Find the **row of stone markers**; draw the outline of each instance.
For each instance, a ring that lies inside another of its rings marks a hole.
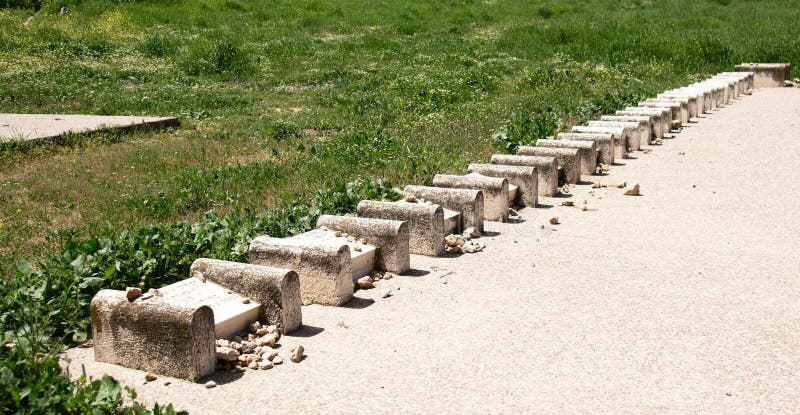
[[[690,86],[667,91],[651,99],[560,134],[553,140],[539,140],[535,146],[521,146],[516,155],[493,155],[489,164],[469,164],[465,175],[435,175],[431,186],[405,186],[402,200],[396,202],[365,200],[357,205],[357,216],[320,216],[316,229],[290,238],[256,237],[249,246],[249,264],[200,258],[192,264],[189,279],[144,293],[137,289],[100,291],[91,302],[91,320],[96,360],[195,381],[214,372],[219,367],[265,369],[281,362],[276,347],[281,335],[302,326],[302,304],[338,306],[350,300],[356,287],[369,288],[375,278],[387,278],[411,269],[411,254],[435,256],[448,252],[479,252],[484,246],[479,240],[485,221],[505,221],[516,213],[514,207],[536,207],[539,196],[555,196],[564,186],[579,183],[582,175],[591,175],[611,168],[616,160],[655,144],[700,114],[728,104],[739,94],[748,93],[753,86],[753,72],[726,72]],[[303,346],[292,347],[291,361],[302,361]]]

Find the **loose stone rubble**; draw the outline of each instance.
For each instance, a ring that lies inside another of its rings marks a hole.
[[[281,350],[279,342],[282,336],[282,331],[277,325],[268,325],[255,321],[249,325],[247,332],[224,339],[217,339],[215,343],[217,360],[216,365],[216,370],[233,372],[247,369],[256,370],[268,370],[282,363]],[[302,345],[294,345],[289,350],[288,359],[293,362],[298,363],[302,360],[305,350]]]
[[[475,253],[483,251],[487,245],[482,241],[477,240],[482,235],[473,228],[469,228],[459,235],[454,234],[448,235],[445,239],[445,251],[449,253]]]

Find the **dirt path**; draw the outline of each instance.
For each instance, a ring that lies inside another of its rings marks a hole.
[[[83,363],[94,377],[105,371],[136,387],[145,402],[171,402],[196,414],[311,413],[648,413],[795,413],[800,407],[800,260],[796,249],[800,235],[800,145],[800,89],[763,89],[701,119],[648,154],[639,153],[606,176],[584,178],[612,185],[624,180],[641,182],[643,197],[623,197],[621,189],[578,186],[572,199],[578,207],[587,199],[590,211],[560,206],[561,199],[544,200],[555,207],[522,210],[523,223],[489,226],[501,234],[488,238],[485,253],[443,258],[412,257],[418,276],[404,276],[381,283],[393,289],[394,297],[377,299],[377,290],[359,292],[349,308],[303,307],[305,331],[283,338],[284,349],[300,341],[306,348],[307,359],[299,364],[288,363],[271,370],[217,375],[215,390],[175,379],[169,387],[158,381],[142,386],[143,372],[93,362],[90,348],[72,351],[74,374]],[[558,216],[563,224],[539,229],[552,216]]]

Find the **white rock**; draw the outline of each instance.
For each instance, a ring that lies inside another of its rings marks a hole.
[[[258,363],[258,369],[263,370],[271,369],[273,367],[273,363],[267,360],[265,360]]]
[[[248,368],[251,369],[255,370],[259,368],[259,362],[253,361],[248,364]]]
[[[463,234],[466,236],[467,234],[471,238],[479,238],[481,237],[481,233],[474,227],[469,227],[464,230]]]
[[[638,183],[634,183],[633,185],[625,189],[624,195],[632,196],[636,196],[640,195],[640,186]]]
[[[259,321],[255,321],[257,322],[254,322],[249,325],[249,329],[251,332],[255,332],[259,330],[262,326],[260,322]]]
[[[471,243],[471,241],[460,248],[466,253],[474,253],[478,251],[476,248],[476,246]]]
[[[262,357],[263,359],[272,361],[278,354],[279,353],[275,350],[271,349],[268,349],[263,352]]]
[[[203,385],[207,388],[213,388],[217,386],[217,384],[212,380],[207,382]]]
[[[390,296],[391,290],[387,288],[382,288],[384,289],[379,290],[379,294],[381,298],[386,298]]]
[[[283,363],[283,359],[279,356],[277,356],[272,359],[272,364],[275,365],[279,365]]]
[[[216,347],[216,356],[218,360],[229,361],[234,361],[238,360],[239,356],[239,352],[230,347]]]
[[[216,342],[216,346],[219,347],[230,347],[230,341],[229,341],[225,339],[217,339]]]
[[[385,272],[382,277],[384,280],[388,280],[393,278],[393,277],[397,275],[391,272]]]
[[[291,361],[295,363],[299,363],[302,359],[304,351],[304,347],[301,345],[297,345],[291,349],[291,353],[290,360]]]
[[[273,347],[277,341],[278,339],[276,335],[274,334],[267,334],[267,335],[256,338],[255,342],[256,346],[266,346]]]
[[[268,334],[267,328],[266,327],[262,327],[257,330],[256,331],[256,335],[260,336],[264,336],[264,335]]]
[[[453,234],[445,237],[445,242],[446,246],[453,247],[460,247],[464,245],[466,241],[465,240],[462,236]]]

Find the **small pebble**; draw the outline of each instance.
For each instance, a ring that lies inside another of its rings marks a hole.
[[[213,388],[217,386],[216,382],[215,382],[212,380],[207,382],[203,385],[207,388]]]
[[[141,288],[135,287],[127,287],[126,290],[126,296],[128,300],[134,300],[142,295],[142,291]]]
[[[556,225],[560,223],[558,217],[552,217],[549,221],[550,224],[552,225]]]
[[[245,297],[246,298],[242,298],[241,301],[244,304],[249,304],[251,300],[250,299]]]
[[[569,206],[574,206],[574,202],[572,201],[563,201],[562,204],[562,206],[566,206],[571,207]]]
[[[272,359],[272,364],[275,365],[279,365],[283,363],[283,359],[279,356],[277,356]]]
[[[387,288],[386,288],[379,290],[379,294],[381,298],[386,298],[390,296],[391,290]]]
[[[299,363],[302,359],[304,351],[304,347],[302,345],[298,345],[294,347],[292,347],[291,352],[290,361],[294,362],[295,363]]]
[[[164,386],[168,386],[171,385],[171,381],[164,381],[163,384]]]
[[[156,380],[158,378],[156,374],[149,372],[145,374],[145,380],[148,382]]]

